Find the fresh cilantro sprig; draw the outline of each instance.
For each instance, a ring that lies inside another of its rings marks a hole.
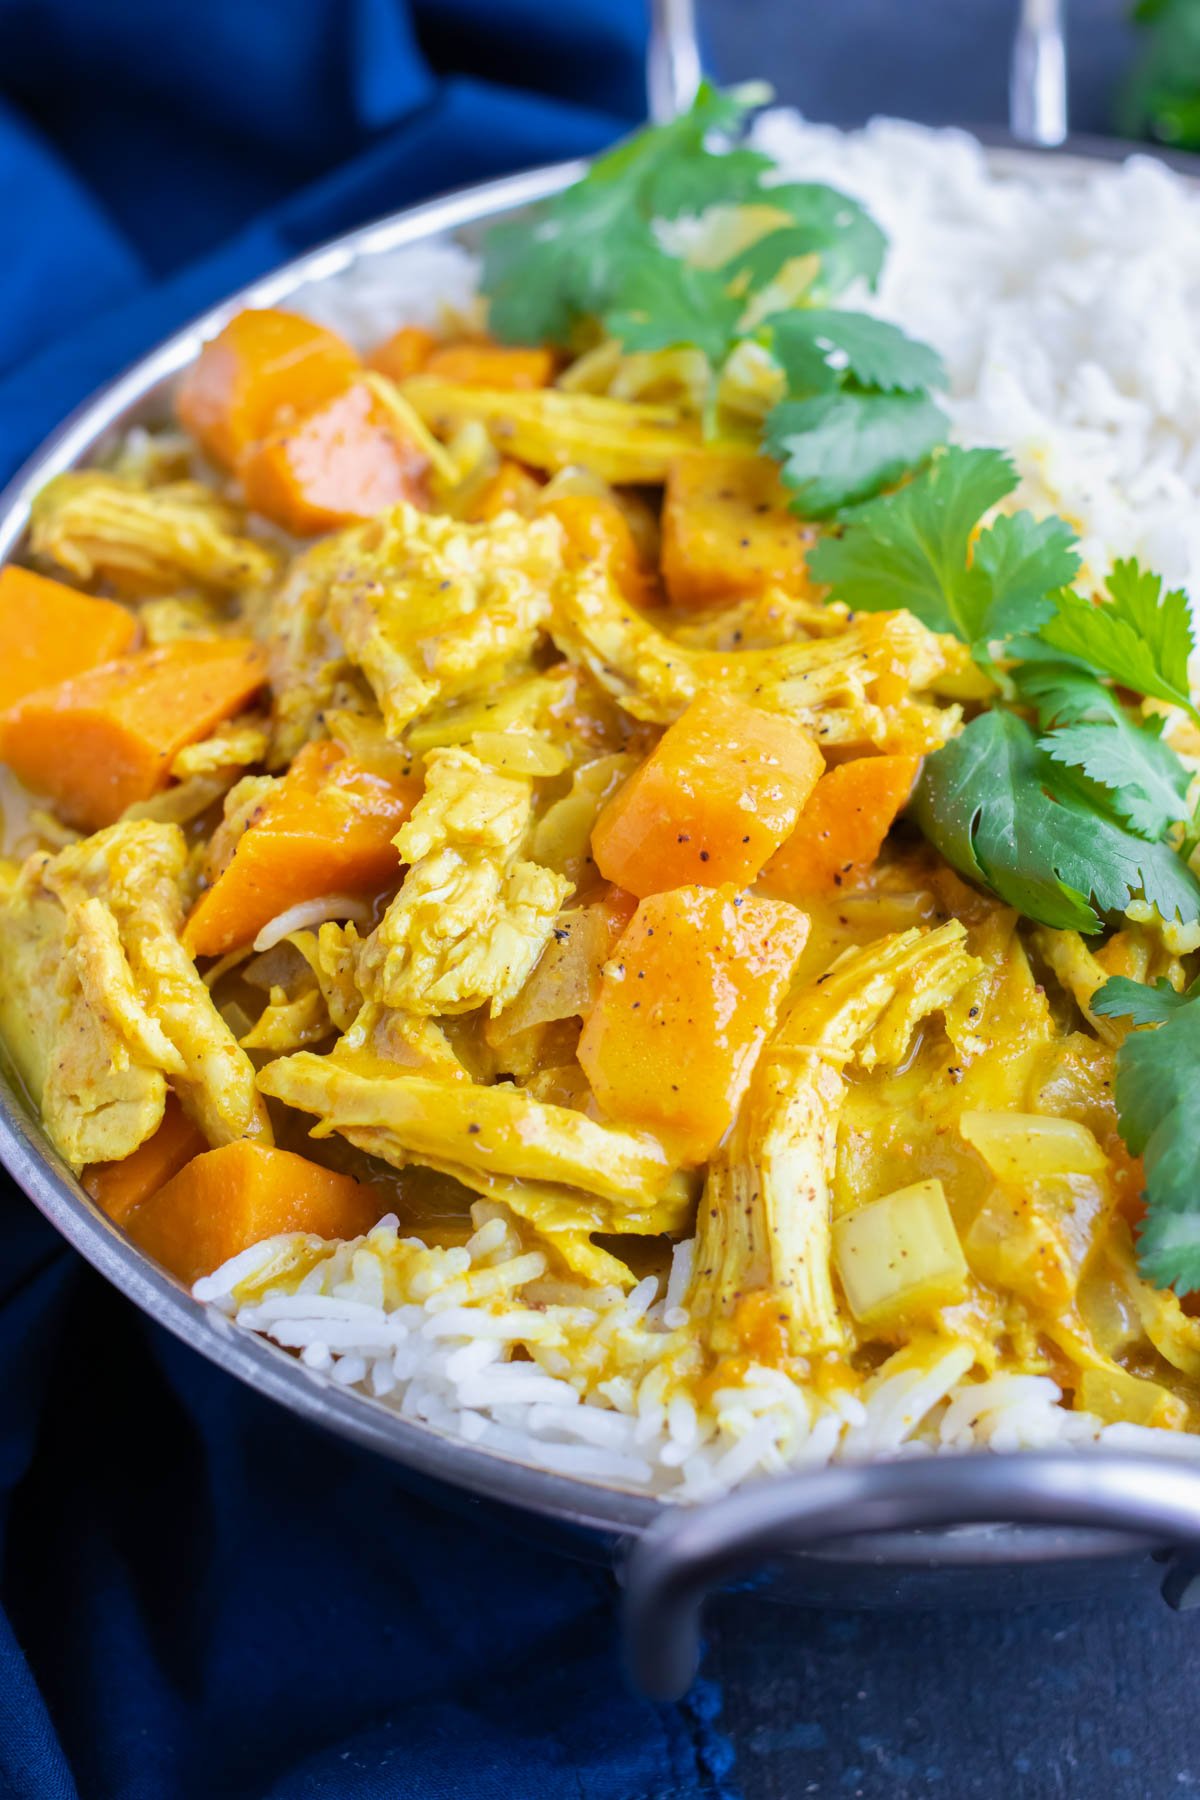
[[[1092,998],[1092,1011],[1153,1029],[1131,1031],[1117,1052],[1115,1092],[1120,1132],[1130,1152],[1144,1159],[1147,1211],[1137,1244],[1142,1275],[1157,1287],[1173,1286],[1180,1295],[1200,1290],[1200,1112],[1195,1098],[1200,1069],[1200,981],[1179,995],[1164,980],[1151,987],[1118,977],[1110,979]]]
[[[913,803],[913,816],[927,837],[955,868],[1031,919],[1053,927],[1090,934],[1101,930],[1105,914],[1122,913],[1134,898],[1143,897],[1166,918],[1200,918],[1200,884],[1166,841],[1150,842],[1127,831],[1053,762],[1022,718],[1000,707],[980,714],[960,734],[927,760]]]
[[[847,378],[861,387],[884,393],[915,393],[946,386],[945,366],[935,350],[908,337],[898,326],[868,314],[829,308],[808,307],[770,317],[770,352],[785,374],[791,394],[815,394],[833,391]]]
[[[900,480],[912,468],[925,462],[946,437],[946,419],[940,408],[923,394],[870,392],[848,387],[839,392],[779,403],[768,416],[765,441],[768,451],[780,462],[782,479],[793,495],[795,508],[808,519],[822,520]]]
[[[1137,897],[1155,904],[1166,919],[1200,917],[1200,886],[1185,863],[1198,831],[1188,804],[1189,771],[1162,735],[1163,723],[1129,707],[1114,686],[1179,706],[1195,718],[1186,675],[1193,642],[1187,601],[1130,561],[1113,567],[1107,599],[1097,603],[1070,590],[1079,562],[1066,523],[1018,512],[983,521],[1018,485],[1013,463],[997,450],[951,448],[900,489],[854,510],[840,534],[823,537],[809,557],[811,575],[855,611],[906,608],[932,629],[958,635],[983,667],[1002,679],[997,705],[927,761],[912,810],[927,836],[954,866],[1039,923],[1093,933]],[[1005,696],[1036,716],[1039,737],[1024,717],[1004,709]]]
[[[1114,690],[1077,666],[1033,662],[1015,671],[1019,693],[1034,705],[1043,731],[1042,746],[1054,762],[1076,769],[1089,780],[1108,790],[1108,802],[1118,819],[1137,835],[1155,842],[1176,825],[1187,825],[1192,817],[1188,804],[1189,772],[1177,754],[1162,737],[1163,721],[1160,717],[1140,718],[1123,705]]]
[[[1034,631],[1054,613],[1053,592],[1073,580],[1080,566],[1069,528],[1059,519],[1036,521],[1027,512],[1001,516],[980,532],[981,518],[1016,489],[1019,477],[1009,458],[997,450],[952,448],[937,458],[926,472],[898,490],[856,509],[841,535],[821,538],[809,558],[810,573],[856,612],[906,608],[933,630],[957,634],[985,664],[1016,633]]]
[[[886,241],[859,203],[818,184],[771,183],[776,169],[770,158],[745,146],[713,148],[714,139],[727,141],[743,129],[748,113],[770,94],[758,84],[722,91],[703,83],[690,110],[668,123],[644,130],[596,161],[586,176],[522,220],[493,228],[485,242],[482,286],[490,301],[490,326],[504,341],[570,344],[578,324],[588,319],[622,320],[627,312],[644,316],[641,347],[657,348],[695,341],[696,306],[679,309],[668,287],[671,269],[688,266],[663,245],[660,225],[722,206],[768,206],[778,217],[778,227],[707,280],[693,284],[694,296],[720,305],[720,296],[735,288],[743,311],[751,294],[776,279],[788,261],[811,256],[819,262],[818,291],[830,296],[858,278],[874,283],[882,263]]]
[[[923,466],[947,435],[947,420],[930,393],[945,382],[940,359],[891,324],[829,304],[855,283],[876,284],[887,240],[859,202],[823,184],[779,182],[769,157],[731,143],[763,90],[718,91],[705,84],[686,115],[640,133],[594,164],[585,177],[522,221],[492,229],[485,245],[483,280],[493,331],[505,341],[576,344],[581,326],[594,320],[627,351],[698,349],[709,365],[704,430],[715,431],[720,374],[740,342],[751,340],[767,351],[780,370],[787,393],[765,422],[764,446],[778,461],[797,510],[809,518],[827,518]],[[753,207],[774,223],[716,267],[701,266],[669,248],[663,226],[727,207]]]
[[[1189,603],[1182,589],[1164,593],[1161,577],[1141,569],[1135,560],[1116,561],[1107,581],[1108,603],[1098,603],[1072,592],[1059,595],[1055,615],[1039,633],[1051,648],[1085,663],[1133,691],[1179,707],[1200,724],[1200,715],[1190,694],[1188,662],[1194,646]]]
[[[770,352],[784,373],[790,397],[774,406],[765,423],[765,447],[781,463],[783,481],[793,491],[795,508],[809,518],[822,519],[871,496],[924,464],[947,437],[948,421],[927,390],[945,385],[945,373],[937,353],[894,326],[866,314],[822,308],[797,309],[766,321]]]

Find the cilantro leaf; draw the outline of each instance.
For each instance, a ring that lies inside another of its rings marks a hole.
[[[792,491],[794,508],[809,519],[827,518],[841,508],[873,494],[926,460],[946,438],[947,420],[939,407],[925,395],[872,393],[848,388],[802,400],[785,400],[773,408],[766,421],[765,442],[771,454],[782,463],[782,480]]]
[[[660,252],[647,255],[629,265],[621,285],[621,305],[604,316],[605,329],[629,351],[646,351],[686,344],[700,349],[714,366],[724,362],[737,338],[743,302],[728,292],[724,279],[718,272],[693,266]]]
[[[1148,1211],[1137,1243],[1141,1273],[1157,1287],[1173,1286],[1180,1295],[1200,1289],[1200,1190],[1195,1177],[1200,1161],[1200,1111],[1195,1104],[1196,1081],[1200,1068],[1200,1012],[1196,983],[1183,995],[1175,995],[1161,981],[1154,989],[1113,977],[1093,996],[1092,1008],[1108,1017],[1125,1017],[1154,1029],[1132,1031],[1117,1052],[1115,1091],[1120,1133],[1131,1152],[1144,1158]]]
[[[1093,996],[1090,1009],[1098,1014],[1112,1018],[1127,1018],[1135,1025],[1159,1024],[1164,1022],[1196,992],[1195,985],[1184,993],[1177,993],[1163,977],[1151,986],[1123,977],[1111,977]]]
[[[1200,721],[1189,691],[1188,663],[1194,644],[1188,599],[1180,589],[1162,593],[1163,581],[1131,560],[1115,563],[1108,581],[1109,601],[1095,603],[1071,591],[1059,595],[1057,615],[1041,628],[1041,639],[1055,649],[1069,653],[1139,694],[1155,697],[1183,708]]]
[[[772,167],[769,159],[747,150],[721,154],[706,147],[713,134],[736,132],[748,111],[770,94],[759,86],[720,91],[705,82],[690,109],[669,123],[639,132],[594,162],[585,177],[522,219],[493,227],[485,238],[481,287],[489,299],[489,326],[504,342],[567,342],[580,319],[603,315],[619,298],[627,266],[659,251],[652,220],[728,200],[752,199]]]
[[[842,372],[862,388],[888,392],[917,392],[946,385],[946,371],[935,350],[908,337],[899,327],[867,314],[819,308],[803,308],[772,316],[765,323],[772,331],[771,353],[786,375],[790,394],[826,391]]]
[[[1122,714],[1123,709],[1117,695],[1086,668],[1075,662],[1056,662],[1048,660],[1023,664],[1012,673],[1022,698],[1035,708],[1040,726],[1044,731],[1071,724],[1112,721]]]
[[[764,186],[758,200],[789,215],[790,224],[750,245],[747,254],[757,282],[773,279],[786,262],[797,256],[815,254],[822,260],[815,293],[824,301],[834,298],[857,279],[875,288],[887,251],[887,238],[860,202],[837,190],[820,183],[787,183]]]
[[[1156,842],[1171,826],[1191,818],[1187,803],[1188,773],[1178,756],[1161,737],[1161,719],[1137,724],[1118,706],[1109,722],[1082,722],[1054,731],[1041,740],[1041,747],[1054,762],[1081,770],[1087,778],[1109,790],[1111,809],[1137,835]]]
[[[655,234],[655,222],[701,214],[718,205],[769,205],[787,224],[769,236],[798,240],[789,248],[755,249],[741,274],[743,307],[749,291],[768,282],[792,254],[819,258],[819,289],[829,295],[857,277],[876,280],[887,242],[860,204],[820,184],[769,184],[775,172],[771,159],[744,146],[713,147],[713,139],[735,137],[750,109],[769,97],[769,90],[754,85],[722,91],[703,83],[690,110],[668,123],[639,132],[596,161],[582,179],[521,219],[491,228],[485,240],[482,287],[489,300],[490,327],[504,342],[569,343],[579,322],[627,307],[626,283],[635,277],[646,285],[645,268],[668,259]],[[670,342],[694,342],[703,309],[698,303],[684,308],[692,333],[684,339],[680,306],[671,305]],[[707,291],[715,299],[738,273],[731,266],[722,285],[710,280]],[[710,325],[700,346],[721,335]]]
[[[655,254],[657,245],[649,225],[628,216],[623,190],[590,189],[583,182],[560,197],[558,205],[531,223],[521,220],[492,227],[485,240],[481,284],[489,299],[489,327],[502,342],[528,344],[567,343],[579,320],[601,313],[620,289],[625,268],[638,256]]]
[[[1031,919],[1061,929],[1093,933],[1101,929],[1104,914],[1124,912],[1131,898],[1143,896],[1165,917],[1190,922],[1200,917],[1200,887],[1186,866],[1165,843],[1145,844],[1094,809],[1040,750],[1029,727],[1013,713],[992,711],[981,714],[956,738],[927,759],[913,802],[914,817],[929,840],[961,874],[983,885]]]
[[[990,603],[980,635],[990,641],[1011,639],[1019,633],[1034,631],[1054,613],[1054,603],[1050,596],[1073,581],[1080,565],[1069,525],[1055,515],[1037,521],[1029,512],[998,516],[976,540],[971,565],[986,576],[990,589]]]
[[[815,580],[831,585],[832,596],[856,610],[879,611],[905,607],[933,630],[952,632],[969,642],[978,636],[992,598],[982,569],[968,565],[970,539],[981,515],[1016,487],[1017,477],[1010,460],[999,451],[950,449],[936,458],[926,472],[894,494],[875,499],[852,514],[841,537],[823,537],[810,553],[809,566]]]
[[[720,151],[709,150],[698,144],[685,154],[665,158],[648,173],[643,190],[643,204],[651,217],[666,219],[699,215],[714,206],[761,203],[763,179],[774,171],[770,157],[743,147]]]
[[[1140,1273],[1154,1288],[1173,1288],[1180,1297],[1200,1289],[1200,1211],[1188,1207],[1165,1204],[1149,1209],[1138,1235],[1137,1248]],[[1180,1173],[1193,1178],[1200,1152],[1200,1122],[1175,1109],[1159,1128],[1164,1145],[1156,1160],[1155,1185],[1162,1191],[1170,1182],[1170,1191],[1177,1191]]]

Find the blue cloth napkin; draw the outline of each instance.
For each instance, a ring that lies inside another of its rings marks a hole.
[[[720,1695],[702,1682],[685,1707],[657,1708],[629,1693],[617,1664],[611,1576],[502,1533],[478,1506],[468,1518],[409,1497],[392,1467],[298,1423],[175,1343],[88,1271],[10,1185],[0,1195],[0,1794],[22,1800],[525,1800],[680,1800],[731,1793],[731,1751],[715,1726]],[[91,388],[208,303],[287,256],[370,217],[456,184],[601,147],[642,115],[643,10],[634,0],[252,0],[0,0],[0,205],[8,251],[0,298],[0,475],[6,476]]]

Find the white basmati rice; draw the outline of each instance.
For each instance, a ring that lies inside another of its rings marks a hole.
[[[587,1304],[527,1307],[511,1299],[544,1260],[522,1250],[516,1232],[494,1217],[459,1251],[431,1251],[400,1236],[391,1217],[354,1245],[330,1247],[311,1239],[278,1237],[241,1254],[193,1289],[223,1325],[228,1318],[294,1352],[314,1377],[357,1389],[403,1416],[505,1456],[571,1475],[685,1500],[709,1499],[750,1476],[874,1458],[946,1453],[985,1446],[997,1451],[1096,1443],[1200,1456],[1200,1438],[1124,1425],[1112,1426],[1062,1407],[1060,1390],[1049,1377],[1012,1374],[971,1382],[972,1345],[951,1342],[931,1364],[901,1351],[858,1394],[819,1399],[777,1369],[750,1367],[743,1385],[717,1391],[703,1419],[691,1397],[672,1383],[672,1347],[679,1337],[654,1301],[657,1282],[649,1276],[625,1299],[613,1290],[590,1293]],[[616,1343],[630,1350],[631,1373],[579,1391]],[[549,1373],[542,1345],[570,1339],[562,1376]],[[688,1265],[692,1245],[676,1248],[672,1278]],[[517,1343],[532,1360],[505,1361]],[[296,1259],[316,1258],[299,1280]]]
[[[752,1475],[843,1459],[1093,1443],[1200,1456],[1200,1438],[1099,1421],[1067,1409],[1049,1377],[1010,1375],[969,1382],[970,1348],[952,1343],[933,1365],[884,1367],[860,1395],[817,1399],[777,1371],[752,1368],[744,1386],[715,1394],[710,1418],[672,1387],[666,1349],[682,1333],[691,1246],[680,1246],[662,1299],[649,1279],[625,1299],[546,1279],[544,1258],[523,1248],[501,1218],[489,1219],[464,1251],[428,1252],[400,1298],[385,1270],[398,1245],[394,1220],[359,1244],[337,1247],[295,1280],[296,1240],[276,1239],[244,1252],[194,1288],[222,1329],[229,1318],[297,1352],[314,1378],[356,1387],[393,1411],[496,1453],[587,1479],[688,1499],[707,1498]],[[1025,504],[1063,512],[1079,529],[1089,573],[1100,575],[1114,556],[1133,554],[1200,593],[1200,193],[1148,157],[1082,171],[1043,164],[1037,179],[993,172],[977,143],[962,134],[884,121],[847,136],[778,111],[761,118],[755,136],[788,176],[830,181],[864,200],[892,240],[879,294],[853,296],[938,347],[950,371],[950,408],[959,440],[1008,448],[1019,464]],[[461,247],[439,243],[387,253],[296,297],[295,305],[368,347],[403,323],[428,323],[471,306],[478,266]],[[290,915],[267,928],[273,939],[302,921]],[[517,1344],[535,1360],[507,1361]],[[623,1348],[630,1366],[608,1366]]]

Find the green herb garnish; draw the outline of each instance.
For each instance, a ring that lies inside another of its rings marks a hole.
[[[1060,519],[1036,521],[1027,513],[999,517],[983,532],[977,530],[984,515],[1016,489],[1018,476],[1009,458],[996,450],[949,448],[927,470],[896,493],[874,500],[854,512],[842,534],[821,539],[809,559],[813,578],[830,585],[832,596],[856,610],[880,611],[904,607],[933,630],[953,633],[972,646],[980,661],[989,662],[993,646],[1019,632],[1033,631],[1053,614],[1052,592],[1074,578],[1079,566],[1070,531]]]
[[[578,345],[580,328],[596,321],[629,352],[690,348],[700,352],[710,366],[704,430],[715,431],[720,374],[740,344],[752,340],[778,364],[787,395],[765,422],[764,447],[779,460],[797,510],[809,518],[826,518],[920,468],[946,439],[947,421],[929,393],[945,381],[939,357],[891,324],[828,304],[856,282],[874,285],[882,265],[887,240],[859,202],[820,183],[778,183],[770,158],[729,142],[764,95],[761,89],[716,90],[705,85],[687,115],[639,134],[594,164],[585,177],[522,221],[492,229],[485,247],[483,282],[492,330],[505,341]],[[762,231],[715,268],[702,266],[669,247],[663,227],[685,218],[700,219],[720,207],[755,208],[764,221]],[[790,267],[798,271],[799,300],[789,307],[781,281]]]
[[[1092,1010],[1105,1017],[1129,1019],[1133,1025],[1155,1028],[1132,1031],[1118,1050],[1115,1089],[1121,1134],[1130,1152],[1144,1158],[1147,1212],[1138,1240],[1139,1265],[1145,1278],[1158,1287],[1173,1286],[1180,1295],[1200,1289],[1200,1112],[1195,1099],[1200,1070],[1200,981],[1179,995],[1163,980],[1152,987],[1119,977],[1110,979],[1092,998]]]
[[[1156,907],[1164,918],[1200,918],[1200,884],[1166,842],[1149,842],[1127,831],[1053,762],[1022,718],[999,708],[982,714],[928,760],[913,802],[913,815],[927,837],[960,873],[986,887],[1028,917],[1049,926],[1091,934],[1102,929],[1105,914],[1120,913],[1139,895]]]

